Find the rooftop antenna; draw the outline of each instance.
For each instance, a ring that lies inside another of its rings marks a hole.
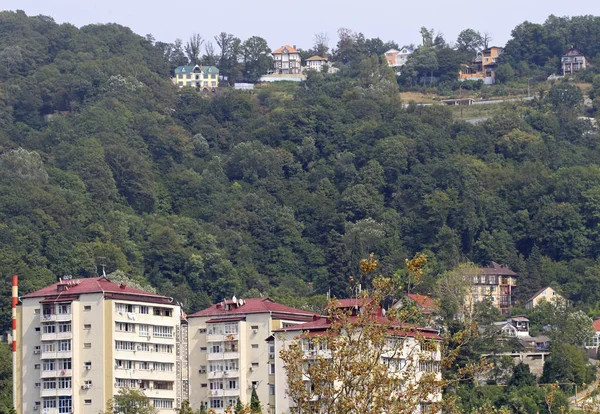
[[[103,277],[106,277],[105,266],[106,268],[106,262],[105,264],[106,257],[102,256],[98,256],[100,257],[97,257],[98,263],[98,265],[102,267],[102,273]]]

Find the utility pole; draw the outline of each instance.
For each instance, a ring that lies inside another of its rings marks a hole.
[[[527,79],[528,83],[528,90],[527,88],[528,94],[528,98],[530,98],[530,82],[531,78],[529,78]]]

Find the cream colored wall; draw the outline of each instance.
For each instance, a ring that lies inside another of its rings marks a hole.
[[[37,298],[23,299],[20,311],[22,320],[20,326],[20,335],[17,336],[21,343],[21,388],[21,392],[22,404],[19,410],[19,414],[32,413],[36,401],[41,401],[40,394],[40,389],[35,387],[35,383],[41,383],[41,353],[34,355],[34,348],[41,345],[40,338],[41,333],[34,329],[41,326],[40,315],[35,313],[35,309],[40,309],[41,313],[41,307]],[[40,365],[39,369],[34,368],[36,364]]]

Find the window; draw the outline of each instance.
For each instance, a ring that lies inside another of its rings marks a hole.
[[[83,329],[88,330],[92,329],[91,328],[91,324],[84,324]]]
[[[84,311],[91,311],[91,306],[89,305],[85,305],[84,307]]]
[[[84,401],[84,405],[90,405],[92,404],[92,400],[90,399],[85,399]]]
[[[191,77],[191,74],[187,74],[186,77],[188,79],[192,78]]]
[[[64,315],[71,314],[71,304],[60,304],[58,305],[57,306],[57,313],[60,314]]]
[[[161,390],[173,390],[173,382],[171,381],[154,381],[154,389]]]
[[[206,383],[202,383],[201,386],[201,388],[207,388],[207,384]]]
[[[85,380],[84,383],[84,385],[88,387],[92,387],[92,380]]]
[[[69,322],[59,322],[58,327],[59,334],[60,333],[66,333],[71,332],[71,323]]]
[[[56,403],[56,399],[54,398],[45,398],[43,401],[43,408],[56,408],[57,404]]]
[[[207,329],[205,328],[200,328],[199,331],[199,333],[203,334],[207,332]]]
[[[34,367],[34,369],[40,369],[40,364],[35,364]]]
[[[223,364],[223,367],[225,371],[234,371],[238,370],[238,361],[237,359],[233,359],[231,360],[225,360]]]
[[[41,309],[38,308],[34,309],[34,314],[36,314],[36,315],[40,314],[40,310]]]
[[[56,389],[56,378],[46,378],[44,379],[43,380],[43,389],[45,390],[49,390]]]
[[[56,369],[56,361],[54,360],[48,360],[43,362],[43,370],[46,371],[55,371]]]
[[[207,347],[200,347],[200,351],[207,351]]]
[[[60,340],[62,341],[58,341],[58,352],[66,352],[71,351],[71,340]]]
[[[164,409],[172,409],[173,407],[173,400],[167,399],[153,399],[152,401],[153,405],[155,408]]]
[[[168,363],[154,362],[153,367],[154,370],[159,371],[168,372],[172,372],[173,370],[173,365],[172,363]]]
[[[253,344],[251,345],[252,349],[258,349],[258,344]]]
[[[222,390],[224,387],[224,385],[222,381],[211,381],[210,383],[209,381],[209,386],[210,390]]]
[[[61,389],[71,389],[71,377],[59,377],[58,380],[58,388]]]
[[[40,327],[36,327],[35,330],[36,332],[40,332]]]
[[[252,325],[251,328],[254,332],[255,331],[259,329],[259,326],[257,325]]]
[[[53,324],[42,324],[42,330],[43,334],[51,334],[55,333],[55,325]]]
[[[116,331],[123,332],[135,332],[135,324],[122,322],[116,322]]]
[[[149,314],[149,307],[147,306],[139,306],[139,313],[142,314]]]
[[[92,365],[92,362],[91,361],[88,361],[84,362],[84,369],[88,370],[91,369]]]
[[[237,334],[238,332],[238,324],[236,323],[226,323],[224,326],[224,334]]]
[[[149,370],[150,368],[150,363],[146,361],[142,361],[138,362],[138,369],[143,370]]]
[[[135,344],[134,342],[124,341],[116,341],[115,344],[115,348],[116,350],[133,351],[137,348],[135,348]]]
[[[270,365],[269,363],[269,373],[270,375],[274,375],[275,373],[275,364],[271,363]]]
[[[273,384],[269,384],[269,395],[275,395],[275,385]]]
[[[252,362],[252,366],[253,368],[257,368],[259,365],[259,363],[257,362]]]
[[[53,342],[49,343],[43,343],[42,346],[42,352],[56,352],[57,348],[55,343]]]
[[[41,383],[35,383],[35,388],[40,388],[41,387]]]
[[[154,344],[154,352],[167,353],[173,353],[173,345],[163,344]]]
[[[155,307],[154,309],[153,307],[153,312],[154,316],[168,316],[168,317],[172,316],[172,310],[169,308],[165,308]]]
[[[84,343],[84,349],[88,349],[91,348],[91,343]]]
[[[227,384],[227,389],[238,389],[238,384],[237,380],[229,380]]]
[[[138,325],[138,328],[139,336],[146,337],[150,336],[149,335],[149,329],[148,325],[144,324],[140,324],[142,325]]]
[[[210,402],[210,408],[217,409],[223,408],[223,400],[219,399],[211,399]]]
[[[71,358],[66,358],[68,359],[60,359],[58,360],[58,364],[59,370],[71,370],[72,368],[72,362]]]
[[[115,305],[115,310],[121,314],[128,313],[133,313],[134,309],[133,305],[130,304],[118,303],[116,304]]]
[[[169,338],[173,336],[173,327],[169,326],[153,326],[153,336],[158,337]]]
[[[210,353],[220,353],[222,352],[222,348],[221,344],[212,344],[210,347]]]

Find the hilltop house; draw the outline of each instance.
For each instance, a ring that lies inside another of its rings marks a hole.
[[[481,80],[486,84],[491,84],[495,83],[495,72],[498,66],[499,58],[504,48],[492,46],[479,52],[470,65],[463,65],[459,73],[459,80]]]
[[[301,57],[299,53],[296,48],[288,45],[285,45],[276,50],[272,51],[272,55],[274,60],[274,74],[301,74]]]
[[[406,64],[408,58],[413,52],[413,50],[405,47],[400,50],[395,49],[391,49],[385,52],[385,56],[388,66],[392,67],[397,74],[401,73],[400,72],[400,68]]]
[[[214,66],[208,66],[196,65],[194,66],[189,65],[185,66],[180,66],[175,69],[175,76],[172,81],[180,88],[186,86],[194,87],[205,90],[213,90],[218,87],[219,73],[219,69]]]
[[[587,61],[584,55],[575,48],[570,48],[561,58],[561,60],[563,75],[572,74],[581,70],[585,70],[587,66]]]
[[[302,70],[314,70],[319,72],[323,71],[324,66],[327,65],[327,73],[338,73],[339,69],[329,65],[327,57],[316,56],[312,56],[306,60],[306,65]]]

